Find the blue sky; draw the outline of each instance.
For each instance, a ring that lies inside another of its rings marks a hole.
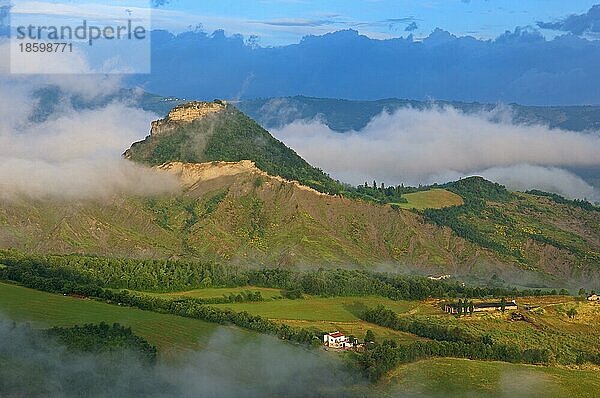
[[[240,33],[246,36],[254,34],[259,36],[262,45],[274,45],[294,43],[307,34],[321,34],[342,29],[353,28],[373,38],[384,38],[405,36],[412,32],[415,37],[425,37],[438,26],[457,35],[471,35],[481,39],[493,38],[518,26],[534,26],[537,21],[552,21],[574,14],[583,14],[600,1],[596,0],[567,1],[563,0],[350,0],[223,0],[217,1],[171,0],[155,12],[154,25],[158,28],[166,28],[173,31],[182,31],[200,24],[209,32],[223,28],[227,34]],[[547,30],[547,36],[556,34]]]

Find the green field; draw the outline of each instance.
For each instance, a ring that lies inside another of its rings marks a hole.
[[[593,398],[598,396],[600,389],[600,372],[596,370],[576,370],[563,368],[520,365],[497,362],[486,362],[444,358],[439,358],[400,366],[387,379],[382,381],[378,388],[382,395],[395,396],[426,397],[536,397],[542,398],[565,397]]]
[[[418,192],[402,195],[409,203],[399,203],[400,208],[421,210],[426,209],[439,209],[452,206],[458,206],[464,203],[462,198],[458,195],[444,189],[433,189],[431,190]]]
[[[296,327],[313,327],[323,331],[332,331],[339,330],[349,335],[353,335],[362,338],[370,328],[380,340],[391,339],[401,342],[408,342],[421,339],[413,335],[389,329],[365,322],[359,319],[357,314],[366,308],[382,304],[398,313],[411,314],[432,314],[441,312],[433,306],[414,301],[396,301],[380,297],[340,297],[326,298],[306,296],[304,300],[289,300],[285,299],[259,302],[219,304],[215,307],[231,309],[238,312],[245,311],[249,313],[258,315]]]
[[[401,301],[395,301],[379,297],[335,297],[331,298],[311,297],[299,300],[289,300],[285,299],[259,302],[231,303],[214,305],[218,307],[231,309],[237,312],[245,311],[272,319],[319,321],[337,321],[342,322],[355,321],[359,319],[355,312],[362,309],[382,304],[396,312],[401,313],[409,312],[419,306],[419,302]]]
[[[146,339],[164,353],[169,351],[193,348],[202,348],[204,344],[216,331],[222,327],[198,320],[157,313],[102,303],[87,299],[80,299],[51,294],[8,284],[0,283],[0,314],[19,322],[30,322],[35,327],[68,326],[79,324],[107,322],[112,323],[117,322],[129,327],[137,334]],[[247,333],[237,329],[231,329],[242,333]]]

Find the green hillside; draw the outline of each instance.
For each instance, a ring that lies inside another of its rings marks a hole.
[[[201,347],[213,334],[219,330],[219,326],[198,320],[106,304],[92,300],[51,294],[0,282],[0,313],[12,320],[20,322],[31,322],[35,328],[44,328],[56,326],[63,327],[103,322],[110,323],[119,323],[128,327],[165,353],[174,350],[182,350]]]
[[[445,188],[463,197],[465,201],[465,205],[440,209],[427,209],[424,213],[427,219],[441,226],[448,226],[458,235],[480,246],[491,249],[510,261],[515,261],[523,267],[534,269],[562,277],[583,280],[597,278],[600,272],[600,209],[584,201],[569,201],[554,195],[550,195],[539,192],[529,194],[508,192],[503,186],[491,183],[479,177],[474,177],[447,184]]]
[[[576,370],[564,368],[476,361],[461,359],[442,358],[431,359],[400,366],[378,387],[377,392],[386,397],[407,396],[418,398],[427,398],[456,397],[460,396],[500,398],[505,397],[540,397],[553,398],[572,397],[591,398],[595,397],[600,386],[600,379],[596,370]]]
[[[243,160],[251,160],[262,170],[274,176],[279,176],[300,182],[319,191],[329,193],[339,193],[342,189],[341,184],[333,180],[322,171],[310,165],[292,150],[276,139],[254,121],[232,106],[226,106],[220,111],[189,122],[174,121],[169,117],[163,121],[169,126],[162,131],[155,131],[143,141],[133,144],[127,155],[131,160],[154,166],[173,161],[188,163],[199,163],[215,161],[224,161],[235,162]]]
[[[128,158],[151,166],[176,161],[192,163],[163,165],[186,173],[186,182],[182,192],[150,197],[116,196],[108,200],[36,200],[27,198],[5,201],[0,208],[0,248],[14,248],[25,252],[45,254],[81,254],[143,259],[200,259],[221,264],[292,267],[383,266],[395,271],[453,275],[486,284],[494,275],[501,280],[506,275],[524,287],[563,286],[565,281],[592,288],[600,276],[600,212],[589,203],[569,201],[556,196],[539,193],[514,193],[481,178],[471,178],[429,188],[363,186],[353,189],[344,187],[341,196],[326,195],[322,192],[339,192],[342,186],[308,163],[235,108],[220,101],[210,103],[193,103],[175,108],[168,117],[153,123],[151,135],[125,152]],[[195,162],[209,162],[199,166]]]

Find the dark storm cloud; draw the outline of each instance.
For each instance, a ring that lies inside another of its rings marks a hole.
[[[548,22],[539,21],[537,24],[540,28],[559,31],[568,32],[580,36],[587,33],[594,33],[592,34],[600,33],[600,4],[598,5],[594,5],[587,13],[578,15],[571,15],[565,18],[556,21]]]

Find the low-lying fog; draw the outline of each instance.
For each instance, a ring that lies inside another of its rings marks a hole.
[[[466,114],[452,107],[434,107],[424,110],[405,108],[392,113],[385,112],[376,117],[361,131],[335,132],[320,120],[299,120],[273,131],[274,135],[297,151],[300,155],[339,179],[356,185],[375,180],[391,185],[403,184],[410,185],[442,183],[472,175],[479,175],[517,190],[539,189],[558,193],[573,198],[586,198],[593,201],[600,201],[600,191],[567,169],[574,167],[598,167],[600,163],[600,132],[579,133],[548,128],[540,125],[520,125],[513,123],[511,113],[501,106],[494,111],[475,114]]]
[[[144,138],[149,133],[150,123],[158,116],[134,107],[128,102],[111,102],[104,106],[86,110],[76,110],[72,108],[70,98],[74,96],[90,101],[108,98],[120,89],[120,78],[94,75],[9,75],[5,65],[0,65],[0,163],[0,198],[10,198],[22,194],[38,198],[55,197],[70,199],[105,198],[117,193],[146,194],[169,191],[177,188],[177,182],[172,178],[149,170],[122,159],[121,154],[134,142]],[[40,108],[39,100],[34,94],[40,89],[50,86],[59,87],[63,94],[55,105],[56,110],[44,121],[36,121],[32,117]],[[0,42],[0,56],[7,52],[7,45]]]
[[[49,344],[35,331],[0,317],[0,393],[4,397],[40,396],[49,397],[127,397],[131,396],[150,397],[262,397],[349,396],[353,390],[365,385],[365,381],[359,376],[346,370],[346,366],[338,357],[316,350],[309,350],[280,341],[274,337],[250,334],[231,328],[222,327],[205,342],[202,350],[183,353],[168,361],[161,360],[154,366],[145,365],[133,354],[116,355],[106,354],[75,354],[68,352],[59,344]]]

